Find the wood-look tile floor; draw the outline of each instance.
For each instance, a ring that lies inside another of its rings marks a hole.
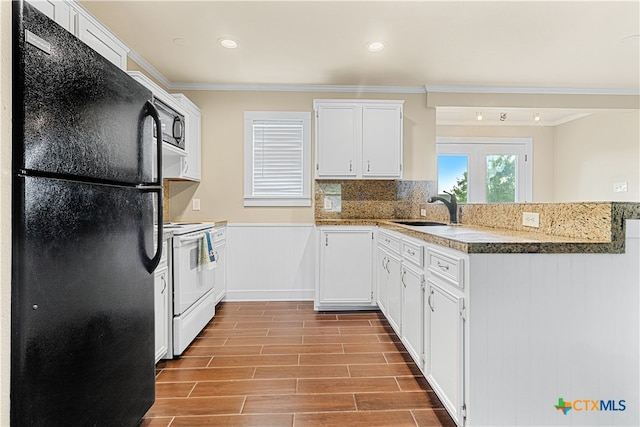
[[[226,302],[218,305],[214,318],[179,359],[162,361],[157,366],[156,401],[143,420],[142,426],[260,426],[299,426],[455,426],[452,420],[380,312],[314,312],[313,302]]]

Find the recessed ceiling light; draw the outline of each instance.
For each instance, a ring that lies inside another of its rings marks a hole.
[[[535,121],[537,122],[541,120],[540,114],[536,112],[533,116],[534,120]]]
[[[370,52],[375,53],[379,52],[385,48],[385,44],[379,41],[375,41],[370,43],[367,46],[367,50]]]
[[[479,121],[483,120],[483,117],[482,112],[477,112],[476,115],[477,120]]]
[[[172,40],[174,44],[178,45],[179,46],[183,46],[185,43],[185,39],[181,37],[177,37]]]
[[[218,39],[219,44],[223,47],[229,49],[233,49],[237,48],[239,44],[238,43],[237,41],[231,38],[225,37]]]

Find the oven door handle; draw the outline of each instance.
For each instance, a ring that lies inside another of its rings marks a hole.
[[[180,237],[177,239],[179,244],[189,243],[197,241],[203,238],[206,235],[203,233],[199,233],[199,234],[187,237]]]

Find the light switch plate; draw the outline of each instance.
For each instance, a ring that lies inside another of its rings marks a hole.
[[[199,211],[200,209],[200,199],[192,199],[192,210],[195,211]]]
[[[539,213],[535,213],[523,212],[522,222],[523,226],[533,227],[535,228],[539,228]]]
[[[332,202],[330,198],[329,197],[325,197],[324,200],[324,208],[325,210],[329,210],[332,209]]]

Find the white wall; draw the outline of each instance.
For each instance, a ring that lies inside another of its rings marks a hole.
[[[555,134],[554,155],[555,159],[554,176],[555,189],[554,196],[555,201],[640,201],[640,195],[640,110],[597,113],[556,127]],[[613,192],[613,183],[627,182],[628,192]]]

